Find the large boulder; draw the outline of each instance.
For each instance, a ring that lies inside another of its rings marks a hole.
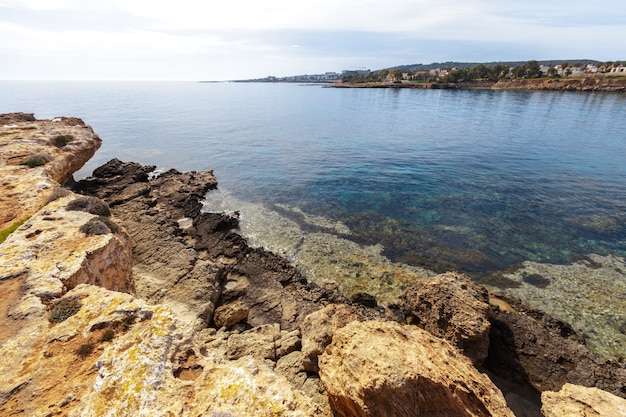
[[[557,392],[549,391],[542,393],[542,411],[545,417],[607,417],[611,416],[620,417],[626,416],[626,400],[609,393],[596,388],[590,388],[569,384],[565,384],[561,390]]]
[[[319,358],[320,378],[331,400],[332,406],[337,416],[406,416],[429,415],[480,416],[513,416],[502,394],[486,375],[482,374],[450,343],[414,326],[404,326],[394,322],[369,321],[365,322],[353,322],[335,332],[332,342]]]
[[[450,272],[426,279],[407,289],[401,298],[401,306],[409,322],[420,326],[434,335],[448,340],[473,361],[478,366],[483,363],[488,354],[490,323],[488,319],[489,303],[488,291],[483,287],[475,283],[468,276],[458,273]]]

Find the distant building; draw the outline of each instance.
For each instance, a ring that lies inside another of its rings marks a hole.
[[[369,69],[361,68],[363,69],[351,70],[343,70],[342,72],[342,76],[347,76],[359,74],[362,75],[366,75],[370,73],[371,72]]]

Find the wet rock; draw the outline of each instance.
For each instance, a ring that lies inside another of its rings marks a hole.
[[[489,299],[487,290],[474,282],[465,275],[457,273],[446,273],[423,280],[406,290],[401,299],[401,305],[404,313],[410,323],[418,325],[438,337],[446,339],[458,348],[478,366],[483,363],[488,354],[490,324],[488,319]]]
[[[338,330],[333,337],[333,341],[319,358],[320,378],[330,398],[334,413],[339,416],[404,416],[427,415],[483,416],[514,416],[507,407],[504,397],[487,376],[478,372],[462,354],[448,342],[414,326],[403,326],[393,322],[369,321],[365,322],[353,322]]]
[[[542,394],[542,412],[545,417],[577,417],[581,416],[590,417],[619,416],[626,416],[626,400],[596,388],[590,388],[569,384],[565,384],[561,390],[557,392],[547,391]]]
[[[604,256],[592,254],[583,256],[572,255],[572,263],[563,265],[554,265],[527,261],[522,263],[520,267],[505,274],[505,278],[519,284],[514,288],[510,288],[506,291],[511,295],[524,300],[528,304],[572,325],[577,331],[584,335],[586,344],[590,349],[605,358],[616,357],[626,357],[626,335],[622,324],[626,322],[626,298],[615,294],[626,294],[626,261],[623,256],[610,255]]]

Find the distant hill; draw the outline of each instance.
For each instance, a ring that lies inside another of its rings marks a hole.
[[[438,62],[428,64],[415,64],[401,65],[385,68],[389,70],[418,71],[425,71],[433,69],[456,68],[471,68],[481,64],[490,67],[500,64],[501,65],[506,65],[512,68],[525,65],[528,61],[515,61],[481,62],[476,62],[472,63],[468,62],[455,62],[450,61],[438,63]],[[538,60],[537,62],[541,65],[548,65],[553,66],[565,63],[571,65],[575,63],[579,63],[582,65],[595,64],[601,61],[586,59],[565,59],[561,60]]]

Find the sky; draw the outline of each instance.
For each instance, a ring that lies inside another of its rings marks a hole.
[[[227,80],[335,72],[365,68],[375,70],[398,65],[452,61],[471,62],[595,59],[601,61],[626,61],[626,3],[622,0],[507,0],[323,0],[309,1],[287,0],[242,0],[236,1],[190,0],[0,0],[0,80]]]

